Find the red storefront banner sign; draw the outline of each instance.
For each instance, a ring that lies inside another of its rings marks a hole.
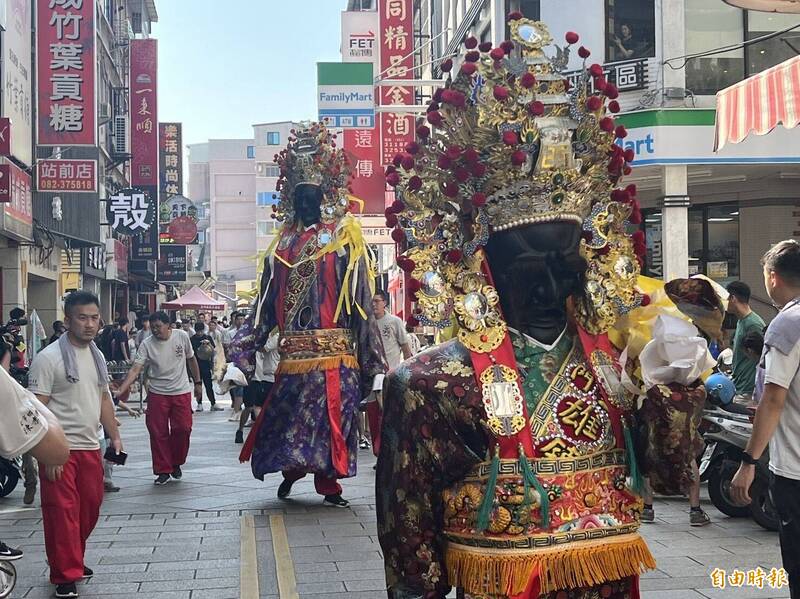
[[[157,99],[157,40],[152,39],[135,39],[130,41],[130,82],[131,120],[131,145],[132,159],[131,182],[134,187],[146,185],[159,187],[159,157]]]
[[[379,0],[380,28],[380,46],[381,50],[379,79],[413,79],[413,49],[414,45],[413,32],[413,0]],[[407,144],[415,139],[415,120],[413,114],[398,112],[384,112],[380,114],[381,144],[381,161],[384,166],[390,163],[396,154],[404,150]],[[414,105],[414,88],[407,86],[382,84],[379,89],[380,106],[403,105]]]
[[[37,191],[48,192],[81,192],[94,193],[98,192],[97,179],[97,161],[86,159],[42,159],[36,164],[37,176]]]
[[[5,215],[21,224],[28,226],[32,225],[32,200],[31,179],[28,174],[13,164],[0,164],[0,203],[4,204]]]
[[[36,46],[37,50],[37,140],[38,145],[92,146],[97,144],[95,12],[95,0],[37,0]]]
[[[2,117],[0,120],[0,156],[7,157],[11,156],[11,125],[9,117]]]
[[[344,129],[344,149],[351,163],[352,176],[350,181],[353,195],[364,201],[363,214],[384,214],[384,202],[385,178],[381,158],[379,129]]]

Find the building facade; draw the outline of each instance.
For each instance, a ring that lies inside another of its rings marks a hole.
[[[228,297],[235,297],[236,281],[255,279],[257,246],[255,224],[257,219],[256,198],[256,164],[255,141],[251,139],[220,139],[198,144],[189,144],[189,195],[199,205],[208,203],[208,227],[205,231],[205,249],[208,253],[210,274],[216,281],[216,290]]]

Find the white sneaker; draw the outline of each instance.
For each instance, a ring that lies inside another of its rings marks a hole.
[[[203,412],[204,410],[203,406],[201,403],[197,405],[196,412]]]
[[[241,410],[237,411],[235,411],[232,416],[227,420],[230,422],[238,422],[240,419],[241,414]]]

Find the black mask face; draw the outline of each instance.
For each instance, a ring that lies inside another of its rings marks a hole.
[[[296,220],[306,226],[310,226],[319,223],[321,219],[321,205],[323,197],[322,191],[320,187],[312,184],[299,184],[294,191],[293,204]]]
[[[505,318],[510,326],[544,343],[554,343],[567,324],[567,298],[582,294],[587,265],[579,250],[581,228],[575,223],[558,222],[537,224],[492,234],[486,247],[486,252]]]

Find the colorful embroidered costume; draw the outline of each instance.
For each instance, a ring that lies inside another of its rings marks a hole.
[[[316,124],[298,133],[281,155],[283,201],[278,206],[276,217],[284,223],[264,262],[259,292],[252,314],[233,342],[233,360],[249,377],[255,364],[254,352],[263,345],[270,331],[278,327],[280,360],[274,386],[241,454],[243,462],[251,457],[254,476],[261,479],[268,473],[283,471],[287,479],[310,473],[317,475],[317,489],[322,485],[325,495],[341,492],[334,480],[356,475],[357,439],[356,415],[358,403],[371,391],[374,376],[385,372],[380,341],[370,309],[373,286],[372,262],[357,222],[347,211],[350,201],[341,191],[347,178],[347,164],[340,150],[333,149],[331,136],[323,126]],[[322,186],[321,222],[307,227],[296,222],[291,198],[298,186],[309,181]]]
[[[626,227],[641,221],[634,187],[617,188],[632,159],[613,140],[626,135],[605,112],[618,112],[617,91],[596,64],[569,80],[564,76],[570,48],[556,48],[556,58],[547,58],[543,49],[553,41],[544,25],[515,15],[510,19],[513,40],[493,49],[470,37],[460,72],[435,93],[425,124],[417,128],[418,139],[387,170],[387,182],[397,187],[399,201],[387,212],[387,224],[403,234],[398,264],[407,274],[416,299],[415,317],[425,325],[455,330],[456,338],[413,357],[389,375],[385,388],[383,438],[376,483],[379,537],[384,553],[389,598],[443,599],[454,585],[464,597],[479,599],[540,599],[639,598],[638,575],[656,564],[639,532],[641,481],[633,440],[635,398],[622,382],[627,378],[619,362],[622,347],[614,347],[607,334],[620,317],[647,303],[636,287],[644,247],[640,236],[629,237]],[[573,223],[584,230],[579,251],[588,264],[583,297],[570,299],[571,323],[556,342],[548,347],[507,327],[484,248],[491,234],[548,223]],[[676,390],[696,405],[703,400],[702,386]],[[678,456],[688,469],[689,454]]]

